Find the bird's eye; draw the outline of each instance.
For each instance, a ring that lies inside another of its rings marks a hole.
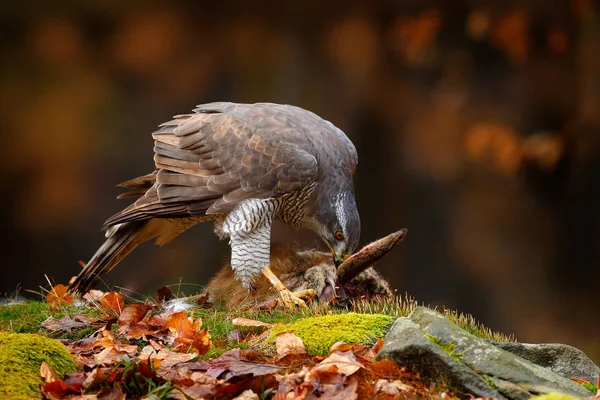
[[[335,234],[335,238],[338,240],[342,240],[344,239],[344,235],[343,232],[339,231],[336,231]]]

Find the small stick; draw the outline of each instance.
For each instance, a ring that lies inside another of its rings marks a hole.
[[[407,234],[407,228],[398,231],[367,245],[360,250],[349,257],[339,266],[336,272],[339,284],[343,284],[348,282],[379,260],[402,241],[403,241]]]

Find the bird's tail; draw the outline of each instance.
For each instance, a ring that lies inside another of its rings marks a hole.
[[[103,245],[99,248],[76,278],[69,286],[69,291],[82,293],[86,293],[100,278],[106,274],[136,247],[140,244],[152,238],[152,235],[145,234],[148,229],[144,229],[149,221],[143,220],[141,221],[128,222],[115,226],[109,227],[107,231],[107,238]]]

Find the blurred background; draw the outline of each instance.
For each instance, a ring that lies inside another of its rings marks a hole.
[[[580,347],[600,363],[600,60],[600,8],[592,0],[466,1],[429,0],[365,1],[208,2],[92,1],[2,2],[0,9],[1,82],[0,165],[2,240],[2,274],[0,291],[8,295],[47,285],[45,274],[55,283],[66,283],[103,241],[102,221],[129,203],[115,198],[121,191],[114,184],[153,171],[151,131],[175,114],[188,112],[196,104],[214,101],[290,103],[312,110],[344,130],[356,145],[360,160],[355,180],[357,201],[363,224],[362,244],[404,227],[410,231],[405,242],[377,265],[399,293],[409,293],[420,301],[468,312],[494,329],[515,334],[520,341],[568,343]],[[107,281],[148,295],[164,284],[187,283],[181,289],[187,293],[197,292],[228,257],[228,244],[219,242],[208,224],[194,228],[164,248],[141,246],[108,276]],[[316,236],[276,226],[276,241],[321,247]]]

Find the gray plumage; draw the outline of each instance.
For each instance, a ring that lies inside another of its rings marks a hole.
[[[140,243],[155,238],[157,244],[162,245],[195,224],[209,220],[215,221],[215,231],[222,238],[229,238],[232,250],[232,266],[241,282],[249,288],[256,276],[269,262],[271,223],[276,218],[290,225],[315,231],[329,246],[338,261],[357,247],[360,234],[360,221],[354,198],[352,176],[357,164],[357,154],[354,146],[342,131],[313,113],[294,106],[265,103],[249,104],[212,103],[198,106],[192,114],[179,115],[153,132],[156,171],[120,185],[131,190],[120,197],[138,197],[134,203],[106,220],[107,239],[70,286],[83,293]]]

